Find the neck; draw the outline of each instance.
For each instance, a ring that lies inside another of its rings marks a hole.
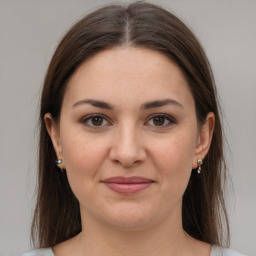
[[[178,255],[193,255],[193,249],[191,245],[191,238],[182,230],[182,220],[175,218],[176,221],[167,220],[163,223],[158,224],[154,226],[125,230],[116,229],[95,221],[88,216],[86,216],[86,223],[83,223],[83,231],[75,238],[77,244],[76,248],[81,252],[76,255],[91,255],[96,256],[105,255],[118,256],[143,255],[152,256],[159,255],[163,256]]]

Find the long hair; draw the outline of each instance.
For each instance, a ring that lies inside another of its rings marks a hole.
[[[214,131],[211,146],[207,155],[204,160],[203,173],[198,175],[193,171],[183,198],[182,215],[184,230],[193,237],[211,244],[218,244],[227,245],[229,240],[229,229],[223,193],[223,187],[226,171],[223,153],[223,136],[215,85],[211,69],[203,49],[194,35],[183,22],[170,12],[158,6],[143,1],[139,1],[126,6],[116,4],[103,7],[87,15],[70,29],[59,44],[51,60],[45,79],[41,99],[40,123],[39,163],[37,203],[35,209],[32,228],[32,241],[36,247],[51,247],[76,235],[81,231],[81,221],[79,204],[70,187],[66,174],[59,171],[55,165],[56,155],[44,122],[44,115],[49,112],[58,123],[64,94],[69,80],[76,69],[90,57],[105,49],[118,46],[138,47],[156,50],[169,58],[177,65],[183,73],[187,81],[195,102],[197,121],[202,125],[208,112],[213,112],[216,118]]]

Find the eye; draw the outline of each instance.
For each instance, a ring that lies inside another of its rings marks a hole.
[[[149,120],[145,123],[150,126],[162,127],[166,127],[172,124],[173,123],[175,123],[175,120],[171,117],[169,115],[161,114],[156,114],[152,116],[151,116]]]
[[[90,115],[85,117],[84,119],[83,117],[82,123],[90,127],[96,127],[109,126],[110,124],[110,123],[104,116],[97,114],[93,114],[95,115]]]

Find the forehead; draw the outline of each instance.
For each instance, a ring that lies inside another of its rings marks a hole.
[[[177,100],[186,102],[188,99],[193,102],[193,98],[188,85],[181,70],[167,57],[157,51],[143,48],[123,47],[117,47],[102,51],[82,63],[80,67],[74,73],[69,82],[65,97],[72,101],[78,100],[84,97],[94,97],[112,101],[120,99],[121,103],[124,100],[128,101],[136,98],[137,101],[142,101],[153,100],[157,98],[166,98],[167,95]]]

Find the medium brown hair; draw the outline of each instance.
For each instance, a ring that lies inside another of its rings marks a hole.
[[[193,171],[183,198],[182,216],[184,230],[193,237],[211,244],[228,244],[229,238],[229,230],[223,192],[223,182],[225,178],[225,165],[223,153],[223,137],[219,110],[213,76],[206,56],[201,46],[190,29],[172,13],[158,6],[141,1],[126,6],[117,4],[106,6],[91,13],[74,25],[60,42],[51,61],[46,75],[41,98],[40,127],[39,160],[38,189],[37,199],[32,228],[32,239],[36,247],[51,247],[78,234],[81,230],[81,222],[79,204],[70,187],[65,172],[61,173],[55,165],[56,157],[51,140],[47,132],[43,116],[48,112],[58,122],[63,99],[68,82],[74,72],[81,63],[104,49],[119,46],[139,47],[156,50],[168,57],[179,66],[187,81],[195,101],[197,119],[199,124],[203,124],[206,118],[207,113],[211,112],[215,114],[216,121],[211,146],[203,164],[203,172],[199,175]]]

